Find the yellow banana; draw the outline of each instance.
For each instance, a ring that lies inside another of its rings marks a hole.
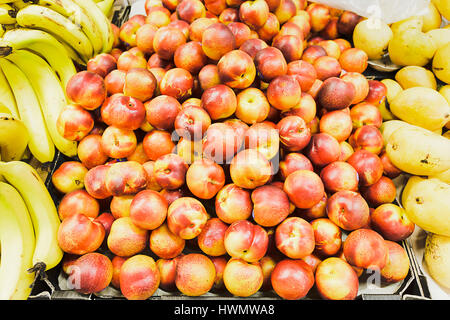
[[[97,5],[105,15],[109,20],[113,12],[114,6],[114,0],[103,0],[101,1],[96,3]]]
[[[29,138],[28,130],[21,120],[17,119],[10,115],[4,113],[0,113],[0,145],[1,157],[3,161],[21,160],[24,154],[28,144]]]
[[[64,47],[66,51],[66,52],[73,61],[77,64],[84,67],[87,65],[88,59],[85,57],[81,57],[70,45],[63,41],[59,40],[59,37],[58,40]]]
[[[41,110],[40,104],[35,92],[30,82],[22,71],[16,65],[1,57],[0,62],[0,66],[4,73],[14,94],[18,107],[20,118],[27,128],[30,136],[29,144],[28,144],[30,151],[36,159],[42,163],[49,162],[53,160],[55,152],[55,148],[48,131]]]
[[[1,114],[5,114],[9,116],[11,116],[12,115],[10,110],[1,102],[0,103],[0,112]]]
[[[3,37],[4,42],[0,46],[0,52],[3,51],[5,55],[13,50],[26,49],[30,50],[38,54],[46,60],[59,77],[64,88],[66,88],[68,82],[71,78],[77,72],[74,64],[63,45],[54,37],[48,33],[39,30],[27,29],[14,29],[6,32]],[[1,78],[0,80],[0,87],[1,85]]]
[[[102,53],[103,52],[109,53],[112,50],[114,42],[114,36],[112,28],[111,23],[102,11],[93,0],[71,0],[82,8],[91,14],[90,15],[97,25],[102,35],[103,47]]]
[[[46,61],[35,54],[25,50],[18,50],[5,57],[19,67],[27,77],[31,84],[38,98],[48,131],[56,148],[66,156],[73,157],[77,155],[77,142],[68,140],[61,136],[57,129],[56,123],[59,115],[67,103],[64,90],[56,75]]]
[[[57,240],[57,234],[60,222],[55,204],[44,183],[35,169],[30,165],[22,161],[12,161],[10,162],[0,162],[0,173],[6,180],[10,184],[17,189],[24,201],[30,214],[34,227],[36,242],[33,258],[33,265],[36,269],[43,268],[40,270],[48,270],[56,266],[61,260],[63,256],[63,252],[59,246]]]
[[[28,147],[25,151],[25,152],[21,160],[23,161],[27,161],[31,159],[32,157],[31,153]]]
[[[6,183],[0,182],[0,236],[1,248],[0,281],[0,300],[12,300],[15,295],[24,272],[32,266],[32,259],[34,248],[34,244],[32,236],[34,237],[31,221],[19,221],[22,219],[30,218],[28,214],[27,209],[21,197],[13,187]],[[24,296],[24,291],[20,296]]]
[[[17,12],[15,8],[9,4],[0,4],[0,23],[3,24],[12,24],[16,23],[16,16]]]
[[[51,9],[66,17],[75,24],[78,24],[89,39],[93,47],[95,53],[100,53],[103,47],[102,36],[100,31],[93,20],[88,12],[70,0],[37,0],[37,4]]]
[[[20,277],[19,270],[21,263],[21,256],[24,249],[24,244],[23,242],[19,223],[12,210],[12,208],[2,201],[0,201],[0,240],[2,248],[0,270],[0,300],[11,300]]]
[[[21,262],[16,267],[15,272],[19,272],[19,277],[12,295],[10,296],[11,300],[26,300],[29,296],[32,290],[31,285],[33,284],[35,276],[33,272],[27,271],[33,266],[32,262],[35,246],[35,236],[32,221],[24,201],[16,189],[7,183],[0,182],[0,202],[6,204],[10,211],[18,221],[21,235],[22,249]],[[0,215],[4,213],[1,211]]]
[[[34,0],[30,1],[25,0],[17,0],[13,2],[12,1],[12,6],[18,10],[19,10],[31,4],[33,3],[31,2],[35,2]]]
[[[14,24],[1,24],[2,30],[3,33],[10,30],[13,30],[19,27],[18,26],[15,22]]]
[[[0,102],[0,116],[3,117],[9,117],[9,118],[13,117],[11,112],[4,104]],[[19,138],[17,142],[17,147],[15,144],[14,148],[16,149],[20,149],[23,142],[22,140],[23,140],[25,136],[29,139],[28,131],[26,131],[26,135],[22,134],[19,134]],[[31,156],[30,152],[26,145],[22,156],[20,160],[28,160],[32,157]],[[16,119],[19,121],[14,122],[15,127],[16,126],[20,123],[24,126],[22,121],[18,120],[19,118]],[[0,145],[0,162],[2,159],[2,153],[6,150],[2,150],[2,148]],[[2,128],[1,130],[0,128],[0,136],[5,133]],[[14,140],[9,137],[7,141],[9,142]],[[0,176],[0,181],[4,181],[3,177]],[[6,124],[10,125],[10,122]],[[16,140],[16,136],[12,136],[15,138]],[[6,159],[9,156],[5,156]],[[0,122],[1,125],[3,123],[1,122]],[[26,128],[25,126],[25,130],[27,130]],[[9,145],[8,148],[10,147]],[[16,152],[19,153],[21,152]],[[4,160],[7,161],[9,160]]]
[[[62,39],[83,56],[88,59],[92,57],[93,53],[93,48],[91,43],[79,25],[77,25],[64,16],[53,10],[39,5],[30,5],[18,11],[16,18],[17,23],[22,27],[42,30],[58,37],[58,39]]]
[[[20,119],[17,107],[16,101],[14,95],[6,78],[5,77],[4,73],[0,70],[0,100],[4,106],[8,108],[12,116],[13,116],[18,119]]]

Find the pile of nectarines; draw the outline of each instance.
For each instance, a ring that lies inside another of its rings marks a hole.
[[[64,137],[78,142],[78,158],[64,163],[52,175],[53,185],[64,195],[59,205],[60,225],[57,241],[66,254],[62,270],[79,280],[78,292],[86,293],[99,292],[111,284],[128,299],[148,299],[159,288],[192,296],[223,290],[240,297],[250,296],[261,290],[272,290],[284,299],[301,299],[314,287],[324,299],[353,299],[358,295],[359,277],[366,269],[377,270],[385,282],[403,281],[409,270],[408,256],[398,242],[412,234],[414,226],[395,203],[396,187],[392,180],[401,173],[386,157],[381,132],[382,117],[379,107],[386,97],[386,86],[379,81],[367,79],[363,74],[368,65],[367,53],[351,46],[350,39],[355,26],[362,18],[356,14],[301,0],[146,0],[146,15],[135,15],[120,27],[114,26],[116,41],[113,51],[95,56],[67,85],[66,92],[72,103],[59,115],[58,128]]]

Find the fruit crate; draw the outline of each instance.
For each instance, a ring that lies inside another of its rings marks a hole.
[[[357,300],[431,300],[431,295],[427,279],[415,254],[408,238],[400,243],[406,251],[410,261],[410,268],[407,276],[403,281],[393,284],[376,283],[372,274],[365,272],[360,278],[360,288]],[[61,262],[58,266],[37,277],[29,300],[110,300],[125,299],[118,290],[110,286],[101,292],[96,294],[85,295],[78,293],[70,288],[67,277],[62,270]],[[169,292],[158,289],[149,300],[190,300],[194,299],[211,300],[281,300],[273,291],[260,291],[248,298],[234,297],[224,289],[220,291],[211,291],[199,297],[189,297],[177,292]],[[56,205],[60,202],[62,195],[54,187],[51,181],[51,177],[56,169],[64,162],[78,159],[69,158],[57,151],[54,161],[44,164],[35,163],[38,171],[41,175]],[[386,78],[393,78],[395,67],[389,64],[389,58],[369,63],[370,67],[363,73],[367,78],[379,80]],[[111,21],[120,27],[128,18],[132,9],[133,0],[116,0],[114,13]],[[195,242],[186,242],[184,253],[199,252],[199,249],[195,247]],[[304,299],[309,300],[321,299],[314,286]],[[399,199],[401,188],[404,184],[407,176],[403,176],[397,181],[398,189],[397,199]],[[111,257],[105,242],[98,251]],[[214,205],[210,203],[204,203],[207,209],[211,214],[214,209]],[[148,248],[143,253],[158,259]],[[109,203],[100,203],[107,210]]]

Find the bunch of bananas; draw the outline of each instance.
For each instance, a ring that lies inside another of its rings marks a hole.
[[[0,183],[0,238],[1,252],[0,275],[0,300],[24,300],[28,298],[32,290],[32,286],[37,273],[53,268],[61,261],[63,254],[57,243],[57,232],[60,222],[55,205],[41,178],[32,166],[22,161],[13,161],[9,162],[0,162],[0,175],[3,179]]]
[[[23,49],[14,51],[4,58],[0,58],[0,67],[2,71],[0,78],[1,93],[9,99],[4,101],[12,115],[3,114],[3,127],[1,144],[7,147],[2,149],[2,159],[6,161],[21,160],[27,146],[31,154],[42,163],[52,161],[55,154],[55,147],[63,153],[72,156],[76,155],[76,144],[63,138],[56,130],[56,120],[59,112],[67,103],[64,90],[55,72],[45,60],[36,54]],[[69,63],[65,66],[75,69],[73,65]],[[67,62],[71,62],[70,58]]]
[[[109,17],[112,15],[114,0],[104,0],[97,2],[90,0],[0,0],[0,22],[3,32],[14,29],[21,28],[27,28],[41,30],[50,34],[63,44],[66,49],[74,60],[83,64],[87,62],[93,55],[103,52],[109,52],[112,47],[114,39]]]
[[[41,163],[52,161],[57,150],[69,157],[75,156],[77,152],[76,142],[65,139],[58,132],[56,127],[57,117],[68,102],[65,90],[68,81],[77,71],[74,61],[80,64],[86,64],[89,59],[98,53],[111,51],[114,40],[114,36],[108,15],[113,11],[114,0],[105,0],[97,3],[91,0],[18,0],[14,2],[0,0],[0,23],[3,27],[4,34],[0,40],[0,102],[0,136],[1,156],[4,161],[21,160],[29,153]]]
[[[52,161],[57,150],[71,158],[77,154],[76,142],[65,139],[58,132],[56,122],[61,110],[69,103],[65,91],[68,81],[77,71],[75,62],[85,64],[94,55],[111,50],[114,40],[111,24],[107,16],[112,11],[114,0],[107,0],[97,3],[91,0],[26,0],[10,1],[0,0],[0,22],[2,26],[0,44],[0,228],[1,261],[0,266],[0,299],[27,299],[31,292],[34,281],[39,274],[56,266],[61,261],[63,254],[57,243],[57,232],[60,222],[55,205],[43,181],[34,168],[23,160],[30,156],[43,163]]]

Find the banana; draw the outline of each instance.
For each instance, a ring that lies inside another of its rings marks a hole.
[[[19,67],[27,77],[37,95],[46,124],[48,130],[53,142],[58,150],[66,156],[73,157],[77,155],[77,143],[66,139],[59,134],[56,124],[58,117],[62,110],[67,104],[65,93],[56,75],[46,61],[35,54],[25,50],[18,50],[5,57]]]
[[[24,247],[19,223],[12,210],[8,205],[0,201],[0,240],[2,248],[0,270],[0,300],[11,300],[20,277],[19,270],[22,262],[21,257]]]
[[[34,234],[32,225],[25,205],[20,195],[13,187],[6,183],[0,182],[0,236],[1,248],[0,281],[0,300],[12,300],[15,295],[23,297],[27,295],[23,288],[24,280],[28,269],[32,266],[32,260],[34,249]],[[22,292],[18,292],[19,287]]]
[[[14,29],[6,32],[3,37],[4,42],[0,46],[0,52],[4,51],[6,56],[12,50],[28,49],[38,54],[46,60],[58,76],[59,77],[64,88],[66,88],[68,82],[77,71],[73,62],[69,56],[64,46],[54,37],[48,33],[39,30],[27,29]],[[1,87],[1,78],[0,80],[0,89]]]
[[[112,28],[111,23],[102,11],[93,0],[71,0],[82,8],[89,12],[91,17],[96,23],[102,34],[103,48],[102,52],[108,53],[112,50],[114,42],[114,36]]]
[[[30,5],[18,11],[16,18],[17,23],[22,27],[42,30],[48,32],[53,35],[57,35],[59,38],[64,40],[82,56],[87,59],[91,58],[93,54],[93,48],[91,43],[86,35],[80,26],[75,24],[64,16],[51,9],[37,5]]]
[[[74,24],[78,24],[89,39],[93,47],[95,53],[100,53],[103,47],[102,36],[100,31],[95,23],[87,11],[76,4],[70,0],[37,0],[37,4],[51,9],[71,20]]]
[[[12,300],[26,300],[30,294],[35,277],[34,272],[27,271],[33,266],[32,262],[35,246],[35,236],[32,221],[27,208],[21,196],[15,188],[6,183],[0,182],[0,202],[6,204],[11,214],[13,214],[18,221],[23,245],[20,265],[16,265],[15,272],[19,272],[19,277],[12,295],[10,296]]]
[[[24,161],[29,161],[32,157],[31,153],[28,147],[25,151],[25,152],[21,160]]]
[[[36,0],[15,0],[15,1],[11,3],[13,7],[19,10],[31,4],[35,4],[36,2]]]
[[[12,161],[10,162],[0,162],[0,175],[3,175],[7,182],[17,189],[23,199],[30,214],[34,227],[36,242],[32,264],[35,269],[48,270],[56,266],[61,260],[63,256],[63,252],[58,244],[57,238],[57,234],[60,223],[60,221],[55,204],[44,183],[35,169],[30,165],[22,161]]]
[[[1,102],[0,103],[0,114],[7,114],[5,115],[10,116],[12,115],[10,110]]]
[[[48,131],[42,114],[40,104],[35,92],[30,82],[22,71],[14,64],[4,58],[0,58],[0,66],[6,77],[14,94],[18,107],[20,118],[28,129],[30,138],[28,146],[31,152],[36,159],[42,163],[49,162],[53,160],[55,153],[55,148]]]
[[[0,113],[0,145],[1,157],[3,161],[8,161],[21,160],[24,154],[28,144],[29,138],[28,130],[21,120],[17,119],[10,115],[4,113]]]
[[[64,47],[66,51],[66,52],[73,61],[77,64],[81,66],[86,67],[88,60],[86,57],[82,57],[68,44],[62,40],[60,40],[57,36],[57,39]]]
[[[17,119],[20,119],[15,98],[13,93],[7,80],[5,77],[4,73],[0,70],[0,100],[4,106],[6,106],[9,110],[12,116],[13,116]]]
[[[1,26],[3,30],[3,32],[4,32],[18,28],[18,27],[17,23],[13,23],[15,24],[1,24]]]
[[[114,0],[103,0],[101,1],[96,3],[97,5],[108,19],[112,15],[114,6]]]
[[[9,4],[0,4],[0,23],[3,24],[15,24],[16,22],[16,16],[17,12],[15,8]]]

